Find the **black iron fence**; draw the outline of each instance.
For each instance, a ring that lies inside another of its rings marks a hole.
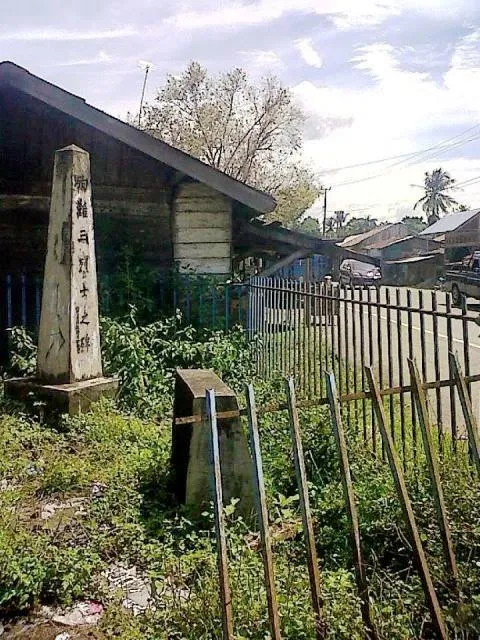
[[[386,404],[392,435],[401,439],[404,449],[410,441],[414,452],[418,438],[417,417],[412,400],[408,359],[414,360],[418,366],[426,389],[431,416],[436,426],[439,441],[450,438],[453,446],[465,436],[465,426],[459,398],[456,393],[450,353],[457,356],[461,371],[465,374],[475,416],[479,412],[480,341],[476,310],[464,304],[462,309],[453,308],[450,294],[445,292],[386,287],[361,289],[346,288],[330,283],[313,283],[256,277],[250,284],[250,333],[261,337],[260,347],[257,351],[257,371],[264,379],[277,373],[294,376],[300,397],[305,400],[326,402],[325,371],[334,371],[340,396],[345,399],[346,421],[357,423],[375,448],[378,440],[375,416],[367,397],[368,386],[365,377],[365,365],[372,366],[378,378]]]

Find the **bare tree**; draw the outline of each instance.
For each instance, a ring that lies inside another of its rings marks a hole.
[[[301,150],[304,115],[294,101],[292,93],[274,76],[266,77],[252,85],[243,69],[236,69],[218,76],[212,76],[196,62],[192,62],[180,76],[169,75],[153,101],[145,106],[140,118],[141,128],[153,135],[193,155],[233,177],[275,195],[279,203],[274,217],[287,224],[291,223],[313,203],[319,193],[313,176],[299,161],[299,154]]]

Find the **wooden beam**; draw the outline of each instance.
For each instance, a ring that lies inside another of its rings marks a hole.
[[[249,433],[253,464],[255,493],[262,552],[270,629],[273,640],[281,640],[280,618],[278,609],[273,564],[273,560],[266,497],[262,459],[261,454],[255,396],[253,387],[250,383],[246,388]]]
[[[303,258],[309,254],[309,252],[302,249],[300,249],[294,252],[271,265],[260,273],[256,275],[263,277],[269,277],[281,269],[288,266],[297,260]]]
[[[21,195],[6,195],[0,194],[0,211],[31,210],[49,212],[50,206],[50,197],[43,196]]]
[[[214,510],[217,545],[217,561],[219,581],[223,635],[223,640],[234,640],[233,619],[233,612],[228,567],[227,544],[226,540],[224,516],[219,437],[216,410],[215,393],[214,389],[208,389],[206,399],[207,413],[210,425],[210,447]]]
[[[327,631],[323,611],[323,597],[321,589],[321,582],[313,526],[308,490],[308,486],[300,428],[294,382],[292,377],[285,380],[294,458],[296,476],[299,492],[299,497],[306,547],[307,563],[310,583],[312,606],[315,615],[316,631],[316,640],[324,640]]]
[[[366,575],[361,546],[358,516],[354,493],[349,460],[347,443],[344,431],[335,377],[334,373],[326,373],[326,381],[332,421],[332,425],[339,455],[340,469],[350,529],[350,534],[357,587],[360,603],[361,613],[366,635],[369,640],[374,640],[378,638],[371,614],[367,579]]]
[[[468,390],[466,377],[463,374],[457,357],[452,352],[449,355],[451,369],[453,373],[455,383],[458,393],[467,429],[469,446],[472,458],[478,473],[480,476],[480,439],[477,422],[474,415],[472,404]]]

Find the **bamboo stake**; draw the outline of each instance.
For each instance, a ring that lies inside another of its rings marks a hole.
[[[252,453],[257,511],[261,543],[269,620],[272,640],[281,640],[280,622],[277,601],[273,565],[273,561],[267,509],[264,478],[259,436],[257,412],[253,387],[250,383],[246,388],[249,434]]]
[[[395,486],[401,505],[411,542],[414,556],[420,576],[431,617],[433,625],[440,639],[446,640],[448,637],[442,613],[433,584],[411,504],[402,470],[392,438],[387,428],[387,420],[379,389],[372,368],[367,366],[365,370],[372,400],[376,414],[379,428],[384,444],[388,461],[390,466]]]
[[[326,636],[326,628],[323,616],[323,598],[321,592],[320,574],[314,536],[304,459],[303,448],[300,431],[298,412],[296,402],[295,388],[293,378],[291,377],[286,380],[286,389],[292,439],[295,468],[299,491],[301,512],[306,545],[308,570],[310,583],[312,605],[316,620],[316,640],[323,640]]]

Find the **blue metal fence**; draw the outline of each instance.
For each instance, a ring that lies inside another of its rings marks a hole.
[[[184,324],[192,324],[198,327],[227,330],[238,324],[246,327],[248,323],[248,284],[217,282],[199,277],[177,277],[173,278],[167,277],[160,277],[148,295],[152,297],[149,306],[152,317],[159,317],[173,314],[178,310],[182,313]],[[0,362],[5,362],[8,352],[8,329],[15,326],[23,326],[32,331],[36,331],[39,325],[41,308],[42,280],[41,276],[24,273],[18,274],[7,274],[0,278]],[[100,280],[99,293],[99,301],[101,313],[108,315],[118,314],[119,307],[128,310],[128,305],[139,301],[140,297],[129,299],[128,293],[115,291],[114,283],[105,278]]]

